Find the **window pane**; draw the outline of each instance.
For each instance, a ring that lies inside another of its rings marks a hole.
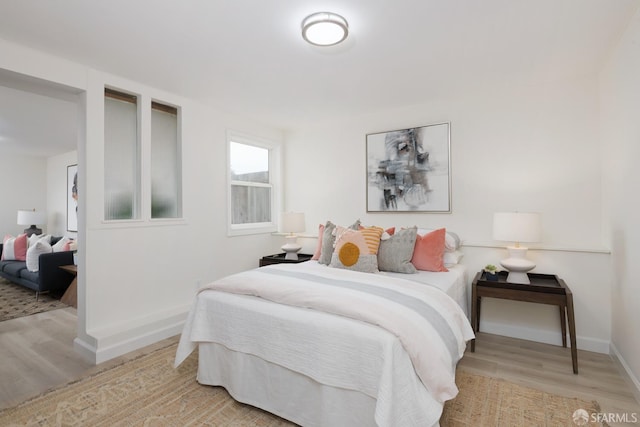
[[[230,154],[231,176],[231,180],[265,183],[269,183],[269,150],[264,148],[234,142],[230,142]]]
[[[180,171],[177,110],[175,114],[167,111],[170,107],[164,109],[156,108],[157,104],[152,108],[151,127],[151,218],[177,218],[181,215],[180,203],[181,175]]]
[[[134,102],[129,102],[105,96],[104,145],[105,185],[105,210],[104,214],[106,220],[124,219],[132,219],[137,217],[138,175],[138,154],[137,107]]]
[[[271,188],[267,187],[258,187],[239,185],[231,185],[231,192],[232,216],[232,224],[241,224],[262,223],[271,221]]]

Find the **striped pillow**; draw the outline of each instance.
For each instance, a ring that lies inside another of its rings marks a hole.
[[[16,237],[6,235],[3,240],[2,260],[13,260],[26,261],[27,243],[28,242],[26,234],[21,234]]]

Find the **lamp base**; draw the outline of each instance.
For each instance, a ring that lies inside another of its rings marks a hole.
[[[23,230],[25,234],[29,237],[34,234],[38,235],[42,234],[42,229],[38,228],[34,225],[32,225],[28,228]]]
[[[296,236],[286,236],[287,243],[280,248],[286,253],[285,260],[298,260],[297,252],[301,249],[301,246],[296,242],[297,238]]]
[[[510,257],[499,262],[509,273],[506,282],[520,284],[530,284],[530,281],[527,272],[536,267],[536,264],[525,258],[527,250],[527,247],[507,247]]]

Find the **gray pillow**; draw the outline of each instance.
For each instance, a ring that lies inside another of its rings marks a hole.
[[[417,272],[416,268],[411,262],[414,250],[417,234],[417,227],[410,227],[412,228],[403,229],[397,232],[387,240],[382,240],[378,252],[378,269],[381,271],[386,271],[412,274]]]
[[[319,264],[329,265],[331,261],[331,257],[333,252],[333,248],[335,240],[335,237],[333,233],[336,227],[337,226],[330,221],[327,221],[324,228],[322,240],[322,246],[320,256],[318,260]]]

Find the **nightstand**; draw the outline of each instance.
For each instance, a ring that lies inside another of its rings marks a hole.
[[[572,292],[563,280],[554,275],[529,273],[530,284],[517,284],[506,282],[507,272],[499,272],[497,281],[487,280],[484,272],[478,272],[472,283],[472,306],[471,321],[474,332],[480,332],[480,313],[482,297],[487,297],[554,305],[559,306],[562,338],[563,347],[567,347],[566,326],[568,320],[573,370],[574,374],[578,374],[578,367],[575,323]],[[471,343],[471,351],[475,352],[475,338]]]
[[[285,259],[286,253],[280,253],[278,254],[269,255],[262,257],[259,261],[259,266],[262,267],[267,265],[283,263],[299,263],[303,262],[308,261],[312,258],[312,255],[306,254],[298,254],[298,260],[289,260]]]

